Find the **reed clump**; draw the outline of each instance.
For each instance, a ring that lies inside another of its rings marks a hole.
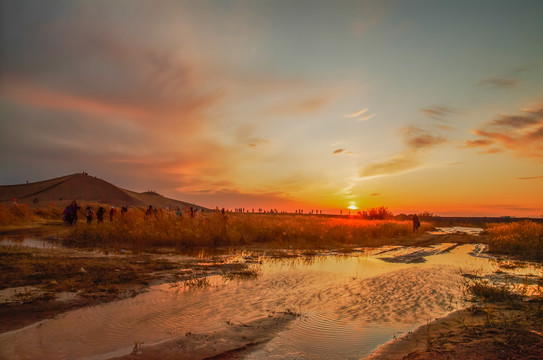
[[[524,260],[528,260],[543,261],[543,223],[539,223],[532,221],[527,220],[523,221],[504,224],[489,224],[487,231],[490,235],[489,246],[489,251],[493,253],[515,256]]]
[[[0,205],[0,226],[9,226],[27,224],[33,223],[45,220],[56,220],[61,218],[62,213],[62,209],[57,207],[43,208],[34,208],[26,204],[21,204],[14,203],[7,205]]]
[[[379,246],[391,238],[413,236],[411,221],[379,220],[367,220],[279,214],[243,214],[229,213],[224,215],[219,212],[207,213],[198,213],[194,218],[185,213],[181,217],[170,211],[159,211],[147,217],[143,208],[130,209],[126,214],[117,214],[111,222],[107,217],[101,224],[94,221],[89,225],[80,221],[73,227],[67,242],[77,246],[93,246],[124,247],[136,249],[142,249],[154,247],[175,247],[180,248],[222,246],[254,245],[263,244],[281,247],[312,248],[335,246]],[[420,232],[430,229],[431,225],[424,222]]]
[[[37,218],[33,210],[28,207],[28,205],[16,204],[12,204],[8,206],[0,206],[0,225],[15,225],[33,221]]]

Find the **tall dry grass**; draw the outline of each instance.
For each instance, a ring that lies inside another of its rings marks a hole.
[[[487,231],[490,235],[489,251],[499,254],[511,255],[526,260],[532,260],[543,261],[543,224],[527,220],[523,221],[504,224],[489,224]]]
[[[26,204],[21,204],[13,203],[8,205],[4,204],[0,206],[0,226],[7,226],[27,224],[37,223],[48,220],[57,220],[61,219],[63,209],[56,207],[49,207],[45,208],[41,207],[33,207]]]
[[[381,245],[392,238],[413,236],[411,221],[375,220],[345,219],[311,216],[275,214],[244,214],[228,213],[225,217],[220,213],[199,213],[193,218],[184,213],[180,219],[172,212],[162,211],[155,215],[146,218],[144,209],[130,209],[125,215],[117,213],[113,221],[106,217],[103,223],[97,223],[95,219],[89,226],[80,219],[73,228],[68,242],[80,246],[93,246],[124,247],[141,249],[160,246],[185,248],[189,247],[228,246],[266,244],[282,247],[310,248],[347,245],[376,246]],[[423,232],[431,228],[430,224],[424,223],[419,231]]]
[[[22,204],[12,204],[8,206],[0,206],[0,225],[4,226],[15,225],[23,224],[23,223],[35,221],[37,217],[33,209],[29,209],[28,205]]]

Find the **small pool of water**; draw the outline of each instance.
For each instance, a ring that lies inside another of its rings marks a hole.
[[[476,245],[462,245],[445,252],[452,244],[434,246],[434,251],[427,254],[423,263],[390,263],[379,259],[384,253],[399,249],[387,247],[340,255],[320,255],[282,258],[243,254],[234,254],[240,261],[251,260],[251,267],[257,267],[261,275],[256,279],[227,281],[221,275],[209,278],[210,286],[203,288],[188,287],[181,283],[164,284],[152,287],[150,291],[132,298],[72,311],[16,331],[0,334],[0,358],[13,359],[104,359],[129,353],[137,342],[148,345],[182,337],[188,332],[195,334],[224,329],[228,323],[246,323],[274,312],[293,311],[302,314],[290,326],[261,348],[249,355],[249,359],[273,358],[290,359],[308,358],[315,359],[326,359],[339,356],[344,359],[363,358],[396,335],[410,331],[432,319],[443,316],[455,309],[462,307],[462,272],[493,273],[498,266],[492,260],[475,256]],[[420,249],[401,249],[402,254]]]
[[[476,227],[470,227],[455,226],[451,227],[436,227],[436,230],[434,231],[429,232],[430,234],[439,235],[462,233],[475,236],[479,236],[484,230],[484,229]]]
[[[33,248],[57,248],[61,247],[60,244],[56,244],[56,243],[38,238],[28,237],[12,238],[14,237],[5,237],[0,240],[0,246],[19,246]]]

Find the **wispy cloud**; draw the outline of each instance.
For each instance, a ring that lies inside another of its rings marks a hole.
[[[507,89],[516,87],[518,85],[519,81],[518,79],[509,77],[495,77],[491,78],[487,78],[482,80],[478,83],[478,86],[485,88]]]
[[[424,129],[417,126],[408,126],[404,128],[403,127],[402,132],[406,143],[410,148],[415,150],[420,149],[426,149],[446,142],[445,138],[439,135],[435,135]]]
[[[255,149],[270,144],[270,141],[266,139],[260,138],[252,138],[250,143],[247,145],[251,148]]]
[[[354,155],[354,153],[353,152],[343,148],[338,149],[334,150],[332,154],[335,155],[342,155],[346,156],[350,155]]]
[[[470,148],[485,147],[490,145],[493,144],[493,141],[486,139],[480,139],[476,140],[467,140],[465,146],[463,147]]]
[[[480,128],[472,132],[481,139],[471,140],[467,140],[465,147],[472,148],[480,148],[494,145],[494,147],[483,153],[494,153],[501,152],[505,149],[512,150],[518,157],[539,158],[543,158],[543,105],[534,109],[525,109],[521,115],[503,115],[489,122]]]
[[[430,131],[417,126],[411,125],[399,130],[408,149],[396,155],[386,159],[368,164],[362,167],[359,172],[359,177],[365,177],[385,175],[393,175],[409,171],[419,167],[423,164],[424,155],[429,149],[447,142],[445,138],[438,134],[432,134]]]
[[[504,149],[500,148],[492,148],[482,151],[478,152],[481,154],[496,154],[504,152]]]
[[[369,110],[366,108],[364,108],[360,110],[352,113],[346,114],[345,117],[353,119],[356,118],[357,121],[365,121],[370,119],[374,117],[376,113],[368,113]]]
[[[416,153],[410,152],[406,152],[384,160],[368,164],[358,171],[361,178],[368,177],[386,175],[392,175],[405,172],[413,169],[421,165],[421,161]]]
[[[353,26],[353,30],[354,34],[358,35],[362,35],[372,28],[378,26],[394,8],[393,3],[386,2],[380,1],[375,2],[364,2],[358,3],[358,7],[355,11],[357,14],[357,19]]]
[[[334,100],[335,100],[335,96],[331,96],[330,94],[316,94],[311,96],[303,98],[297,98],[289,99],[271,107],[269,113],[276,115],[297,115],[312,114],[320,110]]]
[[[426,108],[422,108],[420,109],[421,111],[424,115],[433,119],[439,120],[443,120],[445,117],[455,113],[455,110],[449,107],[445,106],[431,106],[433,107]]]
[[[536,180],[543,179],[543,176],[533,176],[531,177],[520,177],[516,179],[518,180]]]

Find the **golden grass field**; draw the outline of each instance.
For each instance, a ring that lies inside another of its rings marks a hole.
[[[259,245],[300,248],[318,248],[334,246],[378,246],[391,244],[393,238],[396,245],[399,239],[407,239],[415,237],[433,228],[431,221],[423,221],[418,233],[413,233],[411,221],[385,220],[367,220],[356,217],[338,217],[280,214],[255,214],[208,212],[197,212],[194,218],[184,211],[180,217],[173,211],[159,210],[155,215],[145,216],[145,208],[141,207],[130,208],[126,214],[116,213],[112,222],[107,214],[111,208],[105,205],[106,213],[103,223],[98,223],[95,214],[90,226],[86,222],[83,205],[79,213],[79,221],[75,224],[66,228],[68,235],[65,240],[68,245],[87,247],[131,248],[137,250],[159,247],[171,247],[178,248]],[[543,260],[543,223],[525,220],[518,222],[487,224],[485,229],[489,236],[485,238],[492,253],[506,255],[511,255],[524,260]],[[0,224],[3,228],[55,221],[61,221],[62,209],[57,207],[43,208],[33,208],[24,204],[12,204],[8,206],[0,206]],[[100,205],[90,204],[95,212]]]
[[[174,212],[160,211],[155,215],[146,217],[143,208],[133,208],[123,215],[116,214],[112,222],[106,217],[103,223],[92,222],[89,226],[81,220],[73,227],[68,240],[80,246],[128,247],[135,249],[142,249],[152,247],[175,247],[179,248],[256,245],[269,245],[278,247],[311,248],[319,248],[331,246],[379,246],[391,238],[414,236],[411,221],[379,220],[369,220],[298,215],[274,214],[249,214],[212,212],[208,213],[198,213],[193,217],[185,213],[179,217]],[[424,232],[432,227],[430,223],[424,223],[419,231]]]

